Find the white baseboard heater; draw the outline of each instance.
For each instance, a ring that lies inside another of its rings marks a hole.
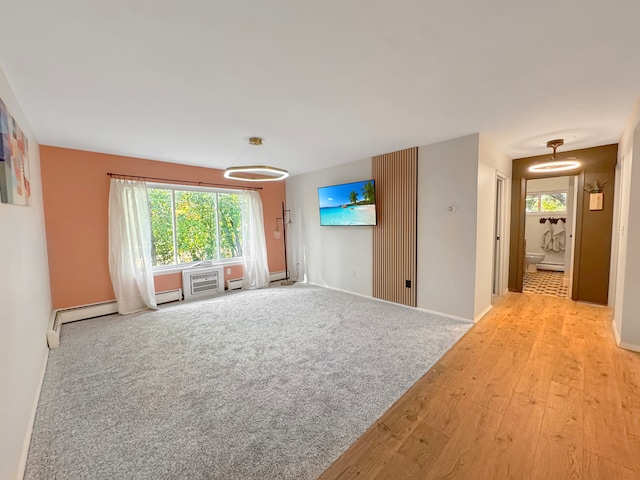
[[[183,288],[156,293],[156,301],[158,305],[165,303],[182,300],[184,295],[184,300],[191,299],[204,298],[224,291],[224,284],[223,267],[198,266],[183,271]],[[59,347],[61,324],[118,313],[116,300],[63,309],[54,310],[51,315],[47,335],[48,348],[53,349]],[[243,279],[239,278],[228,280],[228,290],[242,289]],[[270,276],[270,281],[285,279],[285,272],[272,272]]]
[[[227,282],[227,290],[231,291],[232,290],[241,289],[243,286],[243,279],[241,278],[238,278],[234,279],[229,279]]]
[[[50,349],[58,348],[59,344],[60,332],[62,324],[117,313],[118,311],[116,300],[63,309],[57,309],[52,312],[47,333],[47,342]],[[167,291],[156,293],[156,301],[157,305],[182,300],[182,289],[176,289]]]
[[[549,263],[541,262],[537,264],[537,268],[540,270],[561,271],[565,271],[565,266],[564,264],[554,263]]]
[[[227,280],[227,290],[231,291],[232,290],[241,289],[243,286],[243,278],[236,278]],[[270,282],[272,282],[285,279],[286,275],[284,271],[280,272],[270,272]]]

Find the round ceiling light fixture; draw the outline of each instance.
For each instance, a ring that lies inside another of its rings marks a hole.
[[[230,179],[254,182],[277,181],[285,179],[289,176],[289,172],[284,169],[267,165],[252,165],[231,166],[226,169],[224,173],[224,177]],[[257,137],[251,137],[249,140],[249,145],[240,155],[236,160],[236,162],[243,156],[249,147],[254,147],[252,154],[252,159],[255,158],[255,148],[263,145],[263,138]],[[275,158],[263,147],[263,148],[275,161]]]
[[[580,163],[577,161],[552,161],[534,165],[529,168],[530,173],[531,172],[546,173],[570,170],[574,169],[580,166]]]
[[[580,162],[575,159],[575,157],[571,157],[564,160],[556,160],[556,149],[564,144],[564,139],[556,139],[547,141],[547,147],[552,148],[553,150],[553,155],[549,161],[532,165],[529,169],[530,172],[545,173],[552,173],[562,171],[572,170],[580,166]]]

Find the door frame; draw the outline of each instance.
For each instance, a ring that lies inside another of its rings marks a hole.
[[[507,227],[508,217],[508,206],[507,202],[508,192],[508,175],[496,170],[495,181],[494,229],[493,254],[492,295],[502,295],[508,290],[507,285],[508,261],[507,255],[508,233]]]

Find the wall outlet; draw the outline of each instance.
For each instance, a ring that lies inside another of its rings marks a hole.
[[[230,275],[231,273],[231,268],[227,268],[227,274]]]
[[[354,269],[352,273],[353,278],[357,277],[356,276],[356,272]]]

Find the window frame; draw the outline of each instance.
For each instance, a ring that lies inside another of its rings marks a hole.
[[[178,263],[177,236],[175,201],[175,191],[192,191],[210,193],[236,194],[240,195],[244,193],[245,189],[238,189],[175,184],[169,183],[147,182],[146,189],[162,189],[171,191],[172,229],[173,233],[174,253],[175,264],[169,265],[158,265],[152,267],[154,276],[181,272],[203,262],[207,262],[214,266],[231,266],[243,264],[243,256],[221,259],[220,256],[220,233],[218,199],[216,195],[215,223],[216,227],[217,249],[218,259],[202,260],[185,263]]]
[[[527,191],[525,194],[525,215],[538,215],[567,214],[567,203],[569,199],[569,194],[568,190],[548,190],[528,193]],[[542,208],[542,195],[551,195],[559,193],[564,193],[566,198],[565,203],[565,210],[543,211]],[[538,196],[538,211],[530,211],[532,212],[526,210],[526,198],[533,196]]]

